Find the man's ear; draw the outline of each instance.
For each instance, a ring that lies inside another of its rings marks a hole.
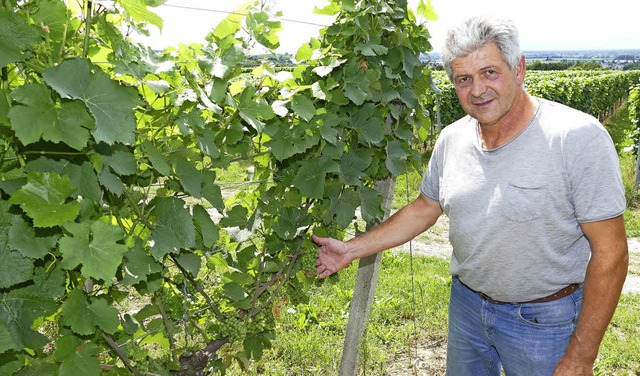
[[[523,84],[525,79],[526,69],[526,58],[524,54],[522,54],[520,59],[516,68],[516,73],[519,80],[521,81],[520,84]]]

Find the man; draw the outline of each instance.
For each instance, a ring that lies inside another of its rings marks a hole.
[[[518,33],[511,21],[475,17],[449,32],[442,55],[443,63],[460,102],[468,115],[445,128],[439,137],[423,179],[420,196],[375,229],[346,242],[313,236],[319,247],[316,275],[323,278],[349,265],[352,261],[404,243],[431,227],[444,211],[448,216],[453,253],[451,263],[452,282],[449,312],[447,375],[500,375],[502,369],[509,375],[593,375],[593,366],[603,336],[615,310],[627,272],[628,258],[623,216],[626,204],[616,151],[605,128],[593,117],[553,102],[530,96],[524,87],[526,64],[519,47]]]

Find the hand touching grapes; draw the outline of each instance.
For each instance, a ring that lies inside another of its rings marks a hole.
[[[317,260],[317,264],[316,273],[319,278],[324,278],[348,266],[353,260],[348,251],[346,243],[332,238],[320,237],[316,235],[312,235],[312,240],[320,246],[318,249],[319,256]]]

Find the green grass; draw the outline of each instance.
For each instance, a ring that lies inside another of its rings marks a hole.
[[[379,375],[384,374],[388,367],[411,352],[415,342],[424,339],[444,339],[446,331],[447,309],[450,280],[447,261],[437,258],[413,257],[413,272],[409,255],[388,252],[383,255],[375,298],[369,315],[367,328],[361,342],[359,374]],[[277,324],[277,336],[273,348],[267,351],[261,361],[252,365],[250,370],[233,369],[229,374],[234,375],[246,374],[253,375],[334,375],[338,373],[353,289],[357,272],[357,262],[332,278],[313,287],[310,304],[294,307],[286,305],[281,308]]]
[[[640,294],[635,293],[623,295],[615,314],[602,343],[595,370],[595,375],[640,375],[640,330],[637,325],[640,321]]]

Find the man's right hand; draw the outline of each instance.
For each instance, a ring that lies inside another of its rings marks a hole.
[[[348,253],[346,243],[333,238],[325,237],[320,237],[316,235],[312,235],[312,240],[320,246],[318,249],[319,256],[317,260],[317,267],[316,272],[318,278],[324,278],[348,266],[352,261]]]

